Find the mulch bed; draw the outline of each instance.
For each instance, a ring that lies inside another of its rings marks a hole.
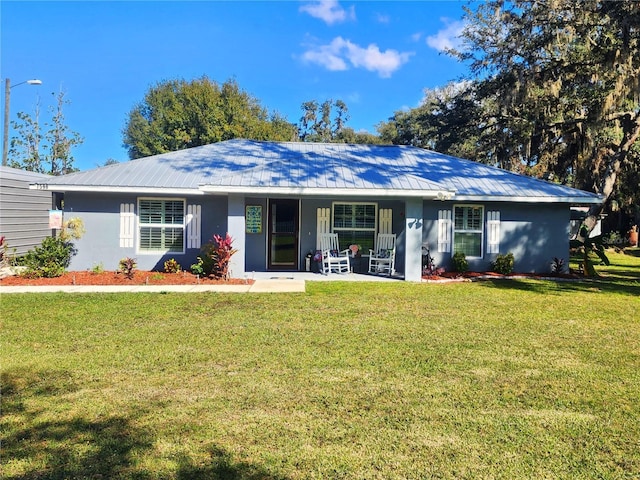
[[[254,280],[236,279],[222,280],[206,277],[199,277],[188,272],[170,273],[147,271],[135,271],[132,279],[127,278],[123,273],[115,271],[92,272],[88,271],[67,272],[60,277],[48,278],[28,278],[17,275],[8,276],[0,280],[0,286],[36,286],[59,285],[184,285],[238,285],[253,284]]]
[[[132,279],[128,279],[124,274],[118,271],[105,271],[101,272],[83,271],[67,272],[60,277],[48,278],[28,278],[17,275],[8,276],[0,279],[0,286],[36,286],[59,285],[238,285],[253,284],[255,280],[234,278],[227,280],[223,280],[207,277],[199,277],[188,272],[170,273],[147,271],[135,271]],[[585,278],[578,274],[545,275],[528,273],[514,273],[507,275],[503,275],[493,272],[467,272],[463,274],[455,272],[445,272],[439,275],[432,275],[422,276],[423,281],[438,282],[467,281],[494,279],[519,279],[523,278],[542,279],[565,279],[575,280]]]
[[[537,279],[554,279],[575,280],[584,278],[583,275],[571,273],[569,274],[547,274],[525,273],[513,273],[505,275],[494,272],[467,272],[463,273],[453,272],[445,272],[439,275],[428,275],[422,276],[422,279],[428,281],[440,281],[444,282],[451,281],[468,281],[494,279],[520,279],[524,278]]]

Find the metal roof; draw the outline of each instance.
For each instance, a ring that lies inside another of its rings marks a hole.
[[[236,139],[143,158],[52,178],[34,187],[57,191],[72,191],[199,194],[216,193],[327,195],[379,195],[405,197],[452,198],[468,201],[495,200],[537,202],[599,203],[602,199],[595,194],[513,173],[478,163],[410,146],[335,144],[292,142],[267,142]]]
[[[26,182],[33,182],[49,178],[54,178],[47,174],[23,170],[6,166],[0,166],[0,178],[18,180]]]

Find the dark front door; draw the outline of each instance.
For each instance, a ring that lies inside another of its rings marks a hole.
[[[299,206],[298,200],[276,199],[271,199],[269,202],[269,243],[268,266],[269,270],[297,270],[299,254],[298,249],[298,238]]]

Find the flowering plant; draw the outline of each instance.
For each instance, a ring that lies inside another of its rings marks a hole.
[[[356,244],[353,244],[349,246],[349,249],[354,257],[359,255],[359,253],[362,247],[360,245]]]

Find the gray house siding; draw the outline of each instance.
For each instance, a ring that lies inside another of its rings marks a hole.
[[[514,253],[515,267],[518,272],[548,272],[553,257],[567,258],[569,249],[567,231],[569,223],[568,207],[563,204],[534,205],[503,202],[472,203],[441,201],[424,201],[422,205],[422,245],[428,245],[437,265],[452,270],[453,245],[450,252],[438,251],[438,211],[452,210],[455,205],[481,205],[483,209],[483,239],[482,258],[467,258],[471,270],[480,271],[488,270],[498,254]],[[140,252],[138,248],[137,211],[139,198],[148,196],[99,194],[70,192],[65,195],[65,218],[80,217],[84,222],[86,233],[76,244],[78,252],[71,262],[70,270],[85,270],[101,264],[104,269],[116,270],[120,259],[127,257],[135,257],[141,270],[162,270],[164,261],[174,257],[184,269],[189,269],[201,253],[199,248],[186,248],[185,253],[153,254]],[[377,204],[378,209],[390,209],[392,213],[392,230],[397,236],[396,266],[399,274],[405,273],[407,255],[405,238],[408,226],[405,219],[406,203],[402,200],[347,197],[346,198],[299,198],[299,270],[305,270],[305,255],[316,250],[318,208],[332,208],[333,202],[371,202]],[[264,197],[245,197],[244,205],[260,205],[263,210],[262,233],[234,233],[236,239],[240,234],[244,249],[244,272],[234,271],[234,275],[267,270],[268,223],[268,199]],[[225,196],[166,196],[166,198],[186,199],[187,205],[201,205],[201,245],[212,239],[214,234],[226,234],[228,226],[228,202]],[[123,202],[136,205],[136,236],[133,248],[119,247],[120,217],[120,206]],[[488,231],[487,214],[491,211],[500,211],[499,250],[488,254]],[[412,268],[419,263],[417,252],[411,252]]]
[[[570,213],[566,205],[549,205],[544,209],[531,205],[521,206],[504,204],[500,207],[502,212],[501,225],[502,236],[500,244],[500,253],[512,252],[516,260],[515,268],[519,272],[550,272],[551,264],[554,257],[562,258],[568,261],[569,251],[569,231]],[[496,259],[494,255],[490,260]]]
[[[200,248],[186,248],[183,254],[174,253],[162,254],[141,252],[138,247],[139,238],[137,218],[139,198],[166,198],[185,199],[187,205],[201,205],[201,245],[212,239],[214,234],[224,235],[227,230],[227,198],[220,196],[191,196],[123,195],[98,194],[83,192],[67,192],[65,196],[64,219],[77,217],[82,219],[86,231],[82,238],[75,241],[77,253],[73,258],[69,270],[86,270],[100,265],[106,270],[117,270],[120,259],[127,257],[136,258],[139,270],[162,270],[166,259],[175,258],[182,267],[188,270],[200,254]],[[133,247],[120,247],[121,214],[120,209],[123,203],[134,204],[136,216]]]
[[[467,258],[471,271],[489,271],[498,254],[513,253],[515,260],[515,272],[550,272],[550,266],[554,257],[568,259],[569,251],[568,231],[569,225],[569,207],[565,204],[549,204],[542,205],[503,202],[424,202],[424,219],[423,244],[428,247],[436,265],[448,270],[452,269],[452,256],[455,252],[452,244],[450,252],[440,251],[438,247],[438,212],[442,210],[452,210],[455,205],[481,205],[484,210],[482,258]],[[500,212],[498,252],[488,253],[489,226],[487,219],[489,212]]]
[[[0,170],[0,235],[5,235],[10,254],[20,256],[41,243],[44,238],[51,235],[52,231],[49,227],[49,211],[52,207],[52,193],[48,191],[29,190],[29,184],[50,177],[46,175],[2,166]]]

